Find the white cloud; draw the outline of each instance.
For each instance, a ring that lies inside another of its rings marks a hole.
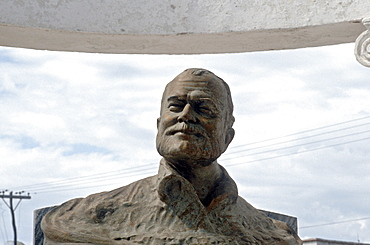
[[[235,124],[236,136],[229,149],[220,160],[226,167],[239,186],[240,194],[256,207],[298,216],[300,226],[312,225],[368,217],[369,157],[370,148],[367,140],[294,155],[290,154],[366,137],[365,133],[345,139],[254,155],[246,149],[287,140],[285,144],[266,147],[261,150],[270,150],[282,147],[311,142],[314,138],[297,141],[303,135],[237,148],[237,146],[362,117],[369,116],[370,93],[369,70],[356,63],[353,53],[353,44],[283,51],[217,55],[115,55],[54,52],[6,48],[0,48],[0,103],[5,106],[0,107],[0,152],[2,164],[0,171],[0,189],[71,179],[66,182],[59,182],[63,190],[50,185],[23,188],[41,191],[23,206],[24,222],[20,231],[20,240],[31,241],[32,210],[45,206],[57,204],[68,199],[114,188],[155,173],[159,157],[155,149],[156,120],[159,115],[159,105],[164,85],[187,67],[203,67],[213,71],[229,83],[233,96],[236,120]],[[360,234],[361,241],[370,243],[369,220],[315,228],[302,229],[301,237],[318,237],[356,241],[356,231]],[[367,124],[357,128],[321,136],[315,140],[368,130]],[[72,178],[93,175],[90,180],[75,182]],[[370,119],[365,119],[349,125],[368,123]],[[103,181],[97,177],[103,173],[107,180]],[[348,125],[339,125],[334,129],[340,129]],[[239,149],[245,152],[232,154]],[[268,160],[260,159],[275,157]]]

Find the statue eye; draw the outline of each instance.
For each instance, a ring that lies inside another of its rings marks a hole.
[[[199,108],[198,106],[198,111],[202,114],[209,116],[213,116],[214,114],[211,108],[210,108],[206,106],[200,106]]]
[[[211,110],[207,107],[201,106],[203,107],[199,107],[199,111],[207,113],[211,112]]]
[[[168,107],[170,111],[175,112],[181,112],[183,109],[184,105],[183,105],[179,103],[170,103]]]

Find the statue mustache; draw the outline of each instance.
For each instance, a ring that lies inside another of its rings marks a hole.
[[[198,126],[189,125],[185,123],[179,123],[167,129],[165,133],[167,135],[173,135],[178,132],[181,132],[187,134],[194,135],[198,137],[206,137],[207,134],[206,133],[204,129]]]

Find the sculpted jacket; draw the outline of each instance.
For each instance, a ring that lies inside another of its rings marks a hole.
[[[300,240],[293,231],[285,223],[273,220],[268,217],[253,207],[238,195],[236,184],[229,176],[225,169],[221,167],[223,171],[222,179],[209,195],[209,204],[206,208],[200,201],[192,185],[186,179],[181,176],[162,159],[158,174],[138,181],[115,190],[91,195],[85,198],[73,199],[57,207],[46,214],[42,221],[42,228],[45,236],[44,245],[57,244],[123,244],[127,245],[136,244],[177,244],[222,244],[239,245],[243,244],[292,245],[301,244]]]

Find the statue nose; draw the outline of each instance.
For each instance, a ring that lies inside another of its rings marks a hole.
[[[190,104],[186,104],[181,113],[178,117],[178,121],[181,122],[189,122],[194,123],[196,122],[196,118],[195,113],[193,109]]]

